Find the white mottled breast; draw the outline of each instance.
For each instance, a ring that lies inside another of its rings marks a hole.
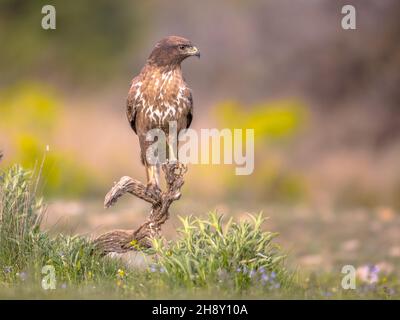
[[[134,93],[134,98],[137,110],[137,123],[143,121],[148,129],[157,127],[162,128],[168,126],[169,121],[176,120],[179,127],[179,120],[185,120],[192,107],[190,90],[184,81],[180,69],[174,69],[161,72],[154,71],[145,75],[133,83],[131,89]]]

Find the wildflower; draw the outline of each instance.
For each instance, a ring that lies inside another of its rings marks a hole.
[[[276,274],[273,270],[270,275],[272,279],[275,279],[276,278]]]
[[[264,274],[265,272],[265,268],[264,267],[260,267],[258,270],[259,273]]]
[[[269,278],[268,274],[262,274],[261,279],[264,284],[269,280]]]
[[[67,284],[66,283],[62,283],[61,286],[62,289],[66,289],[67,288]]]
[[[134,240],[130,241],[130,243],[129,243],[131,247],[138,247],[138,241],[136,239],[132,239]]]
[[[240,267],[239,266],[236,270],[237,273],[240,273],[242,271]]]
[[[374,265],[365,265],[358,268],[357,269],[357,274],[360,279],[365,282],[370,284],[374,284],[378,282],[379,278],[379,271],[380,271],[378,267]]]
[[[4,269],[5,274],[6,273],[10,273],[12,271],[12,267],[10,266],[5,266]]]
[[[160,271],[159,269],[160,273],[163,273],[167,270],[163,267],[160,267]]]
[[[371,273],[378,273],[379,271],[379,270],[378,266],[374,265],[370,265],[368,266]]]
[[[119,278],[123,278],[126,274],[125,274],[124,270],[120,269],[118,269],[117,274],[117,275]]]
[[[264,286],[268,283],[269,279],[269,278],[268,274],[264,273],[261,275],[261,284]]]
[[[167,250],[166,253],[167,256],[172,256],[172,251],[171,250]]]
[[[252,269],[251,271],[250,269],[249,276],[250,278],[254,277],[254,276],[256,273],[256,271]]]
[[[152,273],[157,272],[157,267],[154,265],[150,265],[150,270]]]

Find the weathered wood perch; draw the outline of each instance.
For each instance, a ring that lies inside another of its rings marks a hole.
[[[124,193],[129,193],[150,203],[152,207],[149,217],[137,230],[116,230],[105,233],[94,240],[95,247],[101,254],[116,253],[122,253],[140,248],[151,248],[151,238],[159,235],[161,230],[161,226],[169,217],[169,208],[173,202],[179,199],[181,195],[180,190],[184,182],[184,175],[187,170],[186,166],[178,162],[165,164],[161,167],[165,174],[166,184],[166,190],[162,191],[157,188],[149,188],[141,182],[126,176],[122,177],[118,183],[116,183],[106,196],[104,204],[105,208],[110,208]]]

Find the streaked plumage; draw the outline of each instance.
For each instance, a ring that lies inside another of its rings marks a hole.
[[[139,75],[135,77],[132,81],[127,100],[127,116],[131,126],[134,131],[138,136],[141,150],[141,159],[147,170],[148,183],[159,185],[159,168],[149,165],[146,159],[146,151],[151,142],[146,142],[146,135],[149,130],[158,128],[168,134],[169,124],[170,121],[176,121],[178,132],[189,127],[192,121],[193,105],[192,93],[183,78],[181,68],[181,62],[186,58],[194,55],[199,56],[199,50],[191,44],[189,40],[175,36],[170,36],[159,41],[156,45]]]

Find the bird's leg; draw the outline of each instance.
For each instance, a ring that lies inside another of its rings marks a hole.
[[[148,185],[153,185],[155,184],[154,171],[154,167],[153,165],[149,165],[146,167],[147,175],[147,179]]]
[[[156,188],[160,189],[159,172],[158,166],[156,165],[149,165],[147,166],[146,167],[147,179],[148,183],[147,184],[147,188]]]
[[[150,180],[150,175],[151,177],[150,173],[150,169],[148,165],[145,165],[146,173],[147,184],[149,184]]]
[[[154,175],[155,181],[158,187],[160,188],[160,178],[161,170],[160,172],[161,167],[160,164],[157,164],[154,168]]]
[[[168,162],[171,163],[176,163],[178,160],[177,153],[177,144],[172,143],[168,143]]]

